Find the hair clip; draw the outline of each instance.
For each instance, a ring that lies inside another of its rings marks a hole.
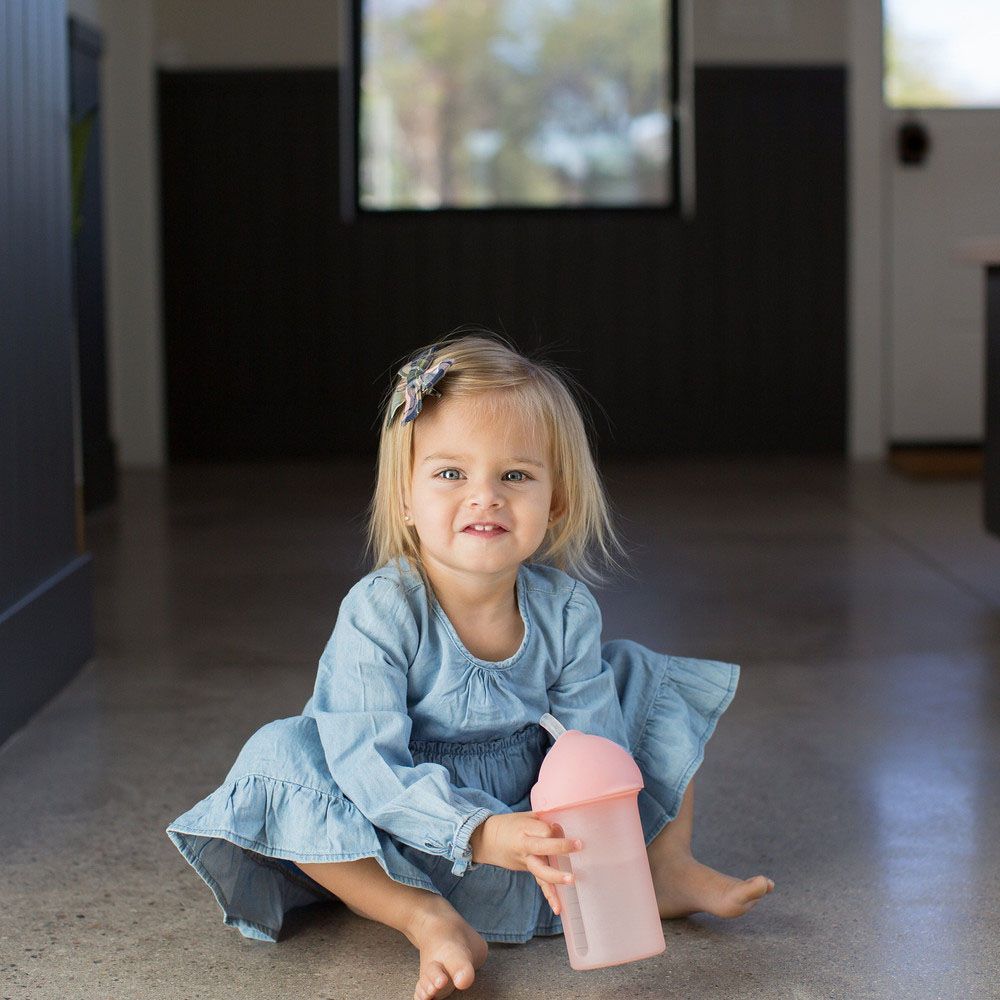
[[[400,406],[406,403],[401,422],[405,423],[414,419],[422,410],[422,394],[427,393],[440,397],[441,393],[433,388],[451,365],[455,363],[455,358],[448,358],[440,361],[430,369],[427,367],[438,345],[432,345],[420,356],[396,373],[404,380],[404,386],[396,389],[392,397],[387,415],[386,424],[390,424]]]

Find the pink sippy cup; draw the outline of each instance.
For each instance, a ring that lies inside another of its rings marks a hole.
[[[573,969],[584,970],[626,963],[657,955],[666,949],[637,803],[637,795],[643,784],[641,773],[631,756],[611,739],[566,729],[548,712],[539,719],[542,726],[557,740],[544,759],[530,796],[532,811],[545,821],[559,824],[567,838],[579,838],[584,847],[568,855],[549,856],[550,865],[574,874],[574,883],[556,885],[569,960]]]

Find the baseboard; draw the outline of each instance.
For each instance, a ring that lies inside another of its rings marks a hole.
[[[982,478],[984,465],[984,449],[980,443],[950,443],[946,444],[911,444],[890,446],[888,460],[893,468],[913,478]]]
[[[70,680],[94,653],[93,571],[91,554],[85,554],[75,558],[14,605],[0,613],[0,746]]]

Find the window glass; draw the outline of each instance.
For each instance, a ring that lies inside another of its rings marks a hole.
[[[404,209],[667,205],[671,200],[671,55],[670,0],[361,0],[358,201],[364,209]]]
[[[886,103],[895,107],[1000,107],[1000,0],[883,0],[885,73],[884,88]]]

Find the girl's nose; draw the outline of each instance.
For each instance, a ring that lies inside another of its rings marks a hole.
[[[497,506],[502,502],[500,492],[492,482],[486,482],[482,483],[473,483],[470,490],[469,499],[470,506],[484,508]]]

